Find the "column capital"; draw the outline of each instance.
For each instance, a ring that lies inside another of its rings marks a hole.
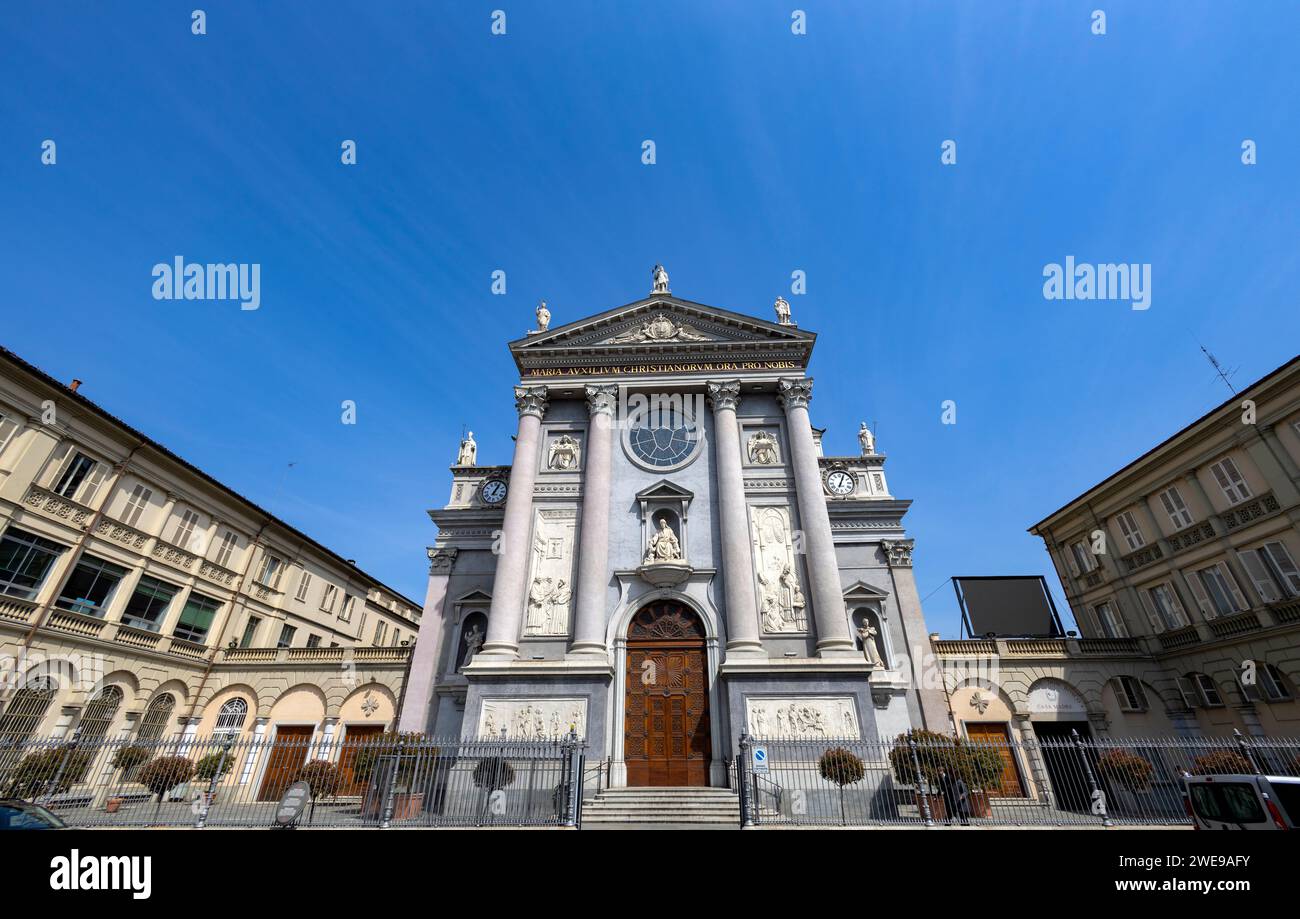
[[[811,399],[813,381],[812,377],[780,379],[778,383],[778,401],[787,411],[796,408],[807,408]]]
[[[612,416],[617,404],[618,386],[614,384],[594,385],[589,384],[584,387],[589,415],[606,414]]]
[[[458,548],[445,548],[427,547],[427,556],[430,562],[429,575],[450,575],[458,554]]]
[[[544,416],[547,405],[548,395],[548,390],[546,386],[515,386],[514,391],[516,408],[521,418],[526,415],[534,415],[540,419]]]
[[[711,381],[706,384],[707,398],[714,411],[727,410],[737,411],[740,401],[740,380],[717,382]]]
[[[894,541],[883,539],[880,543],[889,567],[912,567],[912,554],[915,540],[909,539]]]

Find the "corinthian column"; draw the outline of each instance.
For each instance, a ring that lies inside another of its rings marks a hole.
[[[741,464],[741,444],[736,412],[738,407],[740,385],[738,381],[707,384],[708,398],[713,409],[723,567],[724,575],[727,630],[727,655],[761,655],[763,651],[758,631],[758,614],[753,580],[754,572]]]
[[[537,472],[541,421],[547,405],[547,388],[543,386],[519,387],[514,389],[519,421],[504,517],[500,555],[497,563],[486,639],[480,652],[481,656],[517,658],[520,629],[524,609],[534,484]]]
[[[611,496],[611,430],[618,389],[613,385],[585,387],[590,420],[584,451],[585,455],[574,641],[569,656],[605,656],[605,605],[608,581],[609,516]]]
[[[817,638],[816,649],[819,656],[846,656],[856,653],[849,631],[829,520],[807,406],[811,398],[812,378],[780,380],[778,397],[785,411],[798,504],[801,516]]]

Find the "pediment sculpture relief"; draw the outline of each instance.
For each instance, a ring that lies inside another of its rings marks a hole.
[[[606,344],[676,342],[680,341],[706,341],[711,340],[687,324],[676,322],[664,313],[659,313],[653,318],[637,328],[607,340]]]

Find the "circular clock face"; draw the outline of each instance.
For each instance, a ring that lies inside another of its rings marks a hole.
[[[491,479],[482,485],[481,494],[481,498],[486,504],[495,505],[502,503],[505,499],[507,494],[507,485],[502,479]]]
[[[629,419],[629,426],[627,430],[627,445],[634,457],[648,468],[663,470],[679,467],[692,458],[701,443],[701,433],[692,416],[681,408],[673,407],[654,407]]]
[[[835,470],[828,475],[826,480],[827,488],[831,493],[839,496],[843,496],[852,493],[855,484],[852,475],[842,470]]]

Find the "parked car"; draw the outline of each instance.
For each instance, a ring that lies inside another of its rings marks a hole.
[[[67,824],[45,807],[20,799],[0,799],[0,830],[28,830],[65,829]]]
[[[1185,790],[1184,803],[1196,829],[1249,830],[1286,830],[1300,827],[1300,777],[1252,775],[1248,774],[1225,774],[1221,775],[1184,776]]]

